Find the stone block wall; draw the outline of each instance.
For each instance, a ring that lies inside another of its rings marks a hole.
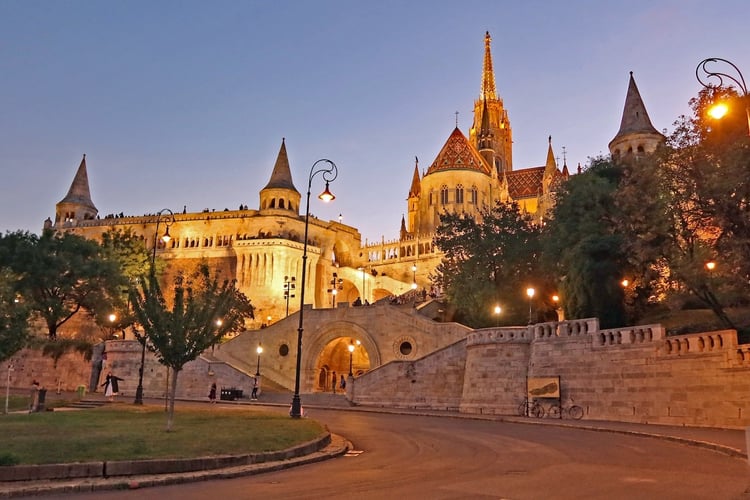
[[[86,361],[81,353],[75,352],[66,353],[56,363],[51,357],[43,356],[41,350],[23,349],[17,353],[11,358],[0,364],[0,386],[5,386],[8,379],[11,388],[20,389],[30,388],[34,380],[38,381],[41,387],[51,391],[75,391],[79,385],[85,386],[88,390],[91,372],[91,361]],[[13,370],[8,371],[11,365]]]
[[[464,340],[437,351],[418,361],[394,361],[370,371],[360,378],[356,378],[347,386],[348,396],[354,404],[377,405],[392,407],[425,408],[455,410],[459,408],[464,385],[464,376],[466,372],[466,346]]]

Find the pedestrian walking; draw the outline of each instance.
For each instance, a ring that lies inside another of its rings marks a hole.
[[[336,391],[336,388],[338,381],[337,375],[335,371],[333,371],[332,376],[332,391],[335,395]]]
[[[214,403],[216,402],[216,398],[217,386],[215,382],[211,384],[210,390],[208,396],[210,403]]]
[[[346,387],[346,381],[343,374],[340,377],[340,389],[343,391],[345,391]]]
[[[104,394],[108,399],[109,401],[113,401],[115,396],[119,393],[119,387],[118,382],[123,380],[125,380],[114,375],[110,372],[108,372],[105,381],[102,385],[104,388]]]

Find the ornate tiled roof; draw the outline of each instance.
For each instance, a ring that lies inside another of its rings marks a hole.
[[[476,150],[471,147],[467,139],[461,131],[456,126],[435,160],[429,168],[426,175],[445,170],[471,170],[490,175],[491,171],[489,167]]]
[[[509,193],[512,199],[516,200],[523,198],[536,196],[542,193],[543,186],[542,182],[544,174],[545,167],[541,166],[507,172],[508,185]]]

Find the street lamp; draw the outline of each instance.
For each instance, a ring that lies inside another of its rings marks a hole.
[[[175,221],[173,212],[169,209],[165,208],[157,212],[151,263],[150,269],[151,287],[156,279],[155,261],[158,239],[159,226],[163,219],[165,226],[165,232],[161,239],[165,244],[169,242],[171,238],[169,232],[169,228]],[[137,338],[141,344],[141,358],[139,370],[139,380],[135,395],[134,404],[143,405],[143,380],[145,359],[146,343],[147,339],[136,334]]]
[[[295,290],[295,286],[296,277],[284,276],[284,296],[286,303],[286,316],[290,315],[289,314],[289,299],[295,297],[293,291]]]
[[[117,319],[117,317],[115,313],[111,313],[108,315],[109,327],[109,337],[110,339],[114,338],[114,324]]]
[[[325,191],[318,197],[325,202],[332,201],[335,197],[329,190],[329,183],[335,180],[338,174],[337,166],[330,160],[326,159],[320,159],[313,164],[309,173],[306,200],[305,227],[303,245],[302,268],[299,317],[295,379],[295,387],[290,414],[291,418],[301,418],[300,382],[303,327],[305,286],[307,266],[306,267],[307,255],[310,205],[310,196],[312,181],[315,175],[322,173],[322,176],[326,183]],[[317,166],[321,163],[327,163],[328,165]]]
[[[705,266],[708,271],[712,271],[715,269],[716,265],[717,264],[713,261],[708,261],[710,262],[706,262]]]
[[[332,276],[332,280],[330,282],[332,288],[328,291],[332,294],[332,307],[335,308],[336,306],[336,298],[338,291],[343,289],[343,279],[339,278],[335,271]]]
[[[737,66],[728,60],[720,58],[707,58],[700,62],[696,69],[696,77],[699,82],[704,88],[711,89],[716,87],[709,82],[712,77],[718,81],[718,87],[723,87],[725,78],[737,85],[742,92],[745,103],[745,108],[748,124],[748,135],[750,135],[750,95],[744,78],[741,72]],[[736,77],[720,71],[710,71],[707,67],[707,64],[722,63],[729,66],[736,73]],[[719,103],[709,112],[714,118],[721,118],[728,110],[727,104]]]
[[[414,264],[411,269],[412,269],[413,275],[413,281],[411,287],[413,290],[417,290],[416,275],[417,266]]]
[[[496,327],[500,326],[499,325],[499,317],[501,313],[501,309],[500,305],[495,305],[494,309],[494,313],[496,317]]]
[[[261,354],[263,351],[263,349],[260,343],[259,343],[256,349],[257,354],[257,358],[256,377],[261,375],[260,374],[259,369],[260,365],[260,358]]]
[[[530,287],[528,288],[527,288],[526,292],[529,298],[529,325],[533,324],[532,311],[532,301],[535,294],[535,289],[531,287]]]
[[[350,339],[350,343],[348,347],[349,352],[350,356],[349,371],[349,377],[352,377],[353,375],[352,367],[353,353],[355,349],[355,347],[353,343]]]

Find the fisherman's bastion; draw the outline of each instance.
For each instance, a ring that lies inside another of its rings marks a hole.
[[[408,203],[396,239],[364,243],[357,228],[335,220],[309,219],[300,384],[303,405],[305,394],[331,391],[332,374],[349,375],[344,397],[349,404],[451,410],[463,413],[513,415],[534,383],[537,391],[553,385],[553,395],[566,405],[573,401],[584,409],[584,418],[700,426],[741,427],[750,425],[750,347],[738,344],[735,330],[667,337],[660,324],[601,330],[595,317],[517,326],[475,330],[449,320],[439,294],[428,278],[442,258],[432,239],[443,211],[476,215],[496,202],[513,201],[539,221],[553,205],[555,191],[571,174],[565,161],[558,166],[550,137],[545,165],[516,169],[512,161],[512,124],[495,86],[490,35],[486,33],[479,95],[474,102],[474,121],[466,135],[456,126],[426,170],[415,162],[411,185],[402,187]],[[268,183],[259,193],[258,206],[192,213],[176,206],[167,225],[159,215],[100,215],[89,191],[87,158],[83,157],[68,192],[44,227],[97,239],[108,230],[126,229],[150,242],[159,241],[156,251],[172,270],[205,261],[235,281],[256,307],[256,317],[246,330],[189,363],[179,377],[178,397],[205,398],[210,384],[249,389],[257,371],[264,385],[292,392],[295,383],[305,214],[299,180],[292,179],[286,141],[282,139],[275,165],[268,165]],[[96,387],[102,360],[123,379],[120,390],[126,395],[136,393],[142,345],[127,335],[98,345],[92,362],[84,362],[78,354],[68,354],[56,363],[26,350],[14,356],[13,386],[27,387],[34,378],[51,388]],[[619,130],[608,146],[612,156],[643,154],[654,150],[664,137],[653,127],[631,72]],[[146,357],[143,384],[145,397],[164,397],[168,372],[149,352]],[[167,227],[172,238],[166,244],[157,238]]]

